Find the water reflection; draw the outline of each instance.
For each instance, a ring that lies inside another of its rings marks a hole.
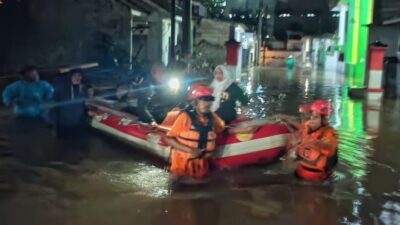
[[[366,175],[367,165],[369,161],[368,157],[370,154],[371,148],[368,143],[368,139],[365,139],[365,134],[363,121],[364,121],[363,105],[363,101],[355,101],[351,100],[345,95],[342,97],[340,115],[340,116],[334,118],[340,120],[338,130],[340,139],[339,148],[340,149],[339,154],[340,160],[344,163],[340,163],[348,168],[345,169],[355,178],[361,178]]]
[[[169,195],[169,189],[168,189],[170,182],[169,175],[167,171],[163,169],[157,167],[146,163],[138,163],[122,161],[118,161],[114,162],[109,162],[102,171],[98,173],[114,184],[133,187],[135,190],[139,190],[144,195],[157,198],[165,197]]]
[[[294,189],[295,212],[298,223],[296,224],[305,225],[333,225],[338,223],[337,214],[337,206],[335,200],[330,197],[333,191],[333,186],[313,186],[303,185],[305,186],[300,186]]]
[[[161,214],[159,224],[174,225],[178,224],[193,225],[201,225],[205,224],[214,225],[219,224],[221,214],[220,205],[214,200],[210,198],[181,199],[177,198],[172,198],[163,202],[162,207],[164,212],[165,213]]]
[[[383,223],[392,225],[399,224],[400,224],[400,204],[399,202],[389,201],[383,204],[383,210],[379,216],[379,218]]]

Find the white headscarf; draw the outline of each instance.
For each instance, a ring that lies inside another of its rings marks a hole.
[[[222,65],[218,65],[215,69],[214,72],[214,74],[217,69],[221,69],[223,73],[223,81],[219,81],[214,78],[214,79],[211,84],[211,86],[213,89],[213,96],[215,97],[215,101],[213,103],[211,107],[211,111],[214,112],[218,110],[219,109],[222,96],[222,94],[234,81],[234,80],[226,67]]]

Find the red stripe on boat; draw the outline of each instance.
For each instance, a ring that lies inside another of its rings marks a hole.
[[[290,133],[288,129],[285,125],[281,124],[267,124],[263,126],[262,126],[258,129],[256,133],[254,133],[250,140],[253,140],[268,137],[277,135],[281,134],[285,134]],[[231,144],[241,142],[237,137],[237,135],[231,135],[227,133],[225,133],[217,136],[217,146]]]
[[[217,158],[216,161],[216,165],[221,169],[235,168],[239,165],[247,165],[265,163],[270,162],[277,159],[282,153],[283,152],[283,148],[281,147],[277,147],[279,148],[274,148],[251,153],[244,154],[227,157],[221,158]]]

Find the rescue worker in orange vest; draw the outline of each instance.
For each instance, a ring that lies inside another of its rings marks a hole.
[[[176,178],[190,178],[196,180],[204,178],[210,174],[210,168],[213,156],[212,152],[215,150],[215,142],[217,133],[225,131],[225,125],[221,118],[211,111],[211,106],[214,99],[213,95],[213,91],[208,85],[194,85],[190,88],[188,97],[192,102],[193,106],[183,111],[179,114],[167,135],[167,143],[172,147],[170,173]],[[237,128],[229,129],[233,133],[250,133],[255,131],[255,127],[248,127],[246,128]]]
[[[332,109],[331,103],[326,100],[315,100],[310,106],[311,116],[309,120],[303,123],[304,125],[300,126],[299,135],[300,139],[297,144],[292,148],[288,154],[291,155],[296,156],[299,160],[296,173],[300,178],[307,180],[323,180],[329,177],[332,173],[333,168],[336,166],[338,159],[337,150],[338,152],[338,137],[334,129],[329,125],[328,118],[331,113]]]

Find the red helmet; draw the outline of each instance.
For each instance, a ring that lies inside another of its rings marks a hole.
[[[310,111],[310,104],[300,104],[299,107],[299,112],[302,113],[309,113]]]
[[[213,90],[208,85],[200,84],[194,84],[190,86],[188,95],[188,99],[191,100],[195,100],[200,98],[204,98],[206,100],[213,101],[214,99],[213,95]]]
[[[331,101],[325,100],[317,100],[312,103],[310,108],[312,112],[315,112],[321,114],[319,115],[329,116],[331,114],[332,110],[332,106],[330,102]]]

